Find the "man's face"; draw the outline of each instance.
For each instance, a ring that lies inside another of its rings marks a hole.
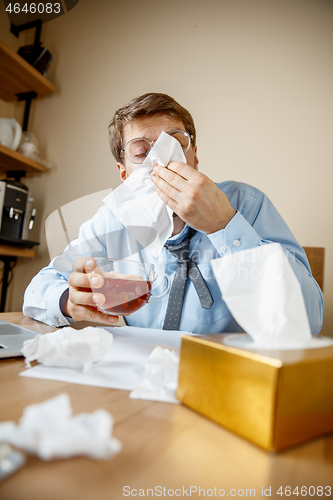
[[[142,137],[146,138],[151,141],[154,141],[158,138],[162,131],[167,132],[178,129],[186,131],[182,121],[169,117],[163,114],[158,114],[156,115],[142,117],[134,120],[125,125],[124,130],[124,144],[125,144],[132,139]],[[117,166],[120,172],[120,177],[122,181],[125,181],[128,176],[134,171],[137,165],[132,162],[125,156],[124,157],[123,163],[119,162],[118,161]],[[185,154],[187,164],[197,170],[198,168],[197,148],[191,145],[189,149]]]

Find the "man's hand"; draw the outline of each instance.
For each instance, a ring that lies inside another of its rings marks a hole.
[[[236,213],[230,204],[226,195],[216,186],[212,180],[189,165],[179,162],[170,162],[167,168],[157,165],[154,167],[151,179],[155,186],[157,193],[164,203],[169,207],[184,221],[195,229],[203,231],[209,234],[222,229],[226,226]]]
[[[115,323],[119,320],[119,316],[113,316],[105,314],[97,310],[96,306],[100,306],[105,302],[105,298],[103,294],[96,293],[92,293],[91,288],[90,279],[87,273],[93,271],[96,267],[96,262],[90,257],[88,258],[79,258],[74,261],[73,266],[74,272],[70,275],[68,280],[69,286],[69,297],[63,308],[63,313],[77,321],[81,321],[86,319],[104,323]],[[96,283],[96,288],[97,288],[103,285],[103,277],[94,275],[93,279],[100,279],[101,283]]]

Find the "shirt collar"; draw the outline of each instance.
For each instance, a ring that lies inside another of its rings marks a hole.
[[[185,238],[187,235],[189,228],[189,227],[186,223],[183,229],[180,233],[169,238],[166,242],[169,245],[177,245],[181,243]]]

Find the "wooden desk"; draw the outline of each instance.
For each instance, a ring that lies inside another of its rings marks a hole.
[[[18,377],[19,373],[25,368],[23,358],[0,360],[1,419],[18,421],[26,405],[43,401],[65,391],[70,395],[74,413],[105,408],[115,417],[114,435],[123,443],[123,451],[113,459],[105,461],[96,461],[82,457],[44,462],[34,457],[28,457],[26,466],[0,484],[0,497],[4,500],[91,500],[116,500],[124,498],[123,487],[127,486],[138,491],[142,487],[147,498],[147,488],[166,487],[165,496],[162,489],[162,497],[168,497],[167,490],[173,488],[175,496],[186,497],[181,490],[184,486],[190,498],[190,486],[205,489],[207,497],[219,498],[219,489],[225,489],[225,496],[238,498],[242,495],[247,498],[246,490],[255,489],[255,497],[262,497],[262,488],[267,489],[271,487],[271,498],[279,499],[287,497],[276,494],[280,486],[300,489],[298,498],[318,498],[318,494],[300,496],[301,487],[333,486],[333,435],[328,436],[276,455],[266,452],[183,406],[128,399],[128,392],[61,382]],[[1,318],[40,332],[50,331],[50,328],[25,317],[20,313],[3,313]],[[204,498],[202,490],[200,495],[192,491],[191,498]],[[82,322],[78,327],[87,326]],[[330,498],[324,494],[322,498]]]

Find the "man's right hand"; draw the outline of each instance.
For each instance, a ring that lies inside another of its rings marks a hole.
[[[90,257],[86,258],[79,258],[74,261],[73,266],[74,272],[70,274],[68,281],[69,287],[69,295],[67,300],[63,306],[63,314],[77,321],[90,320],[104,323],[113,324],[119,320],[119,316],[115,316],[104,314],[98,310],[96,306],[101,306],[105,301],[104,294],[92,293],[88,273],[94,270],[96,266],[95,260]],[[102,275],[99,279],[103,280]]]

